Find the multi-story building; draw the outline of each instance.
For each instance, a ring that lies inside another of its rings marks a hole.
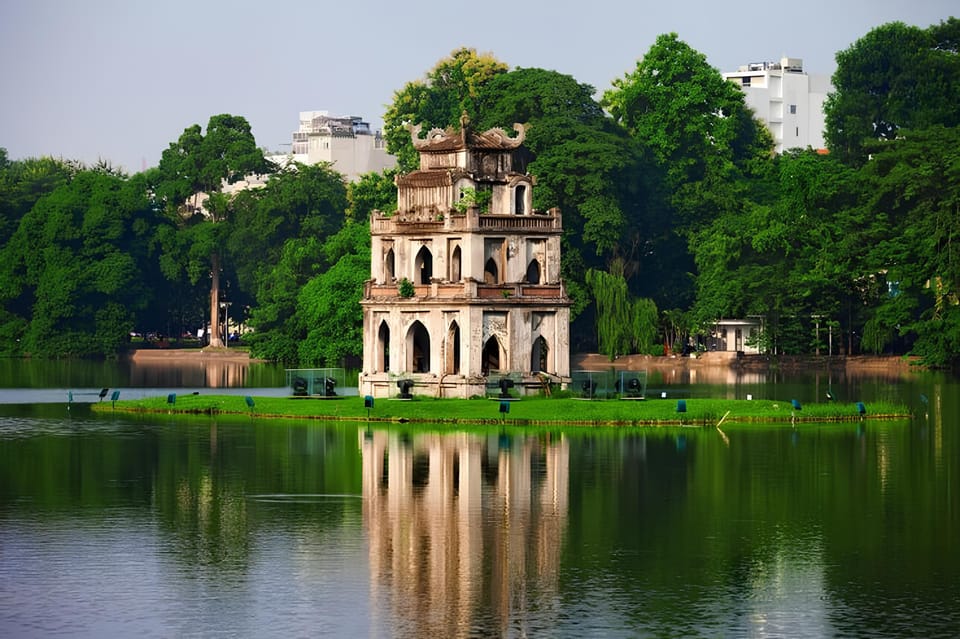
[[[562,383],[569,382],[569,300],[560,277],[562,223],[560,210],[538,211],[532,208],[533,177],[526,173],[527,156],[521,146],[524,136],[524,126],[515,124],[515,138],[497,127],[482,133],[472,132],[465,117],[460,131],[434,129],[420,139],[417,126],[412,129],[413,142],[420,154],[420,170],[397,177],[398,211],[388,213],[374,212],[371,216],[371,275],[362,298],[364,343],[360,393],[380,397],[397,394],[396,382],[409,379],[416,393],[455,397],[483,395],[491,376],[515,375],[518,386],[547,378]]]
[[[327,111],[300,111],[299,128],[293,134],[290,154],[270,155],[269,159],[280,165],[295,161],[305,164],[332,163],[333,169],[343,174],[351,181],[357,180],[362,173],[379,172],[395,166],[395,158],[386,152],[386,141],[380,131],[371,131],[369,124],[357,116],[338,117],[329,115]]]
[[[773,136],[777,153],[793,148],[825,149],[824,135],[825,121],[822,104],[833,89],[828,75],[811,75],[803,71],[802,59],[784,57],[778,62],[760,62],[741,66],[738,71],[722,74],[724,78],[737,84],[745,94],[747,104],[753,108],[758,118],[766,123]]]

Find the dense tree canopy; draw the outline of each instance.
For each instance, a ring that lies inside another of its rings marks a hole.
[[[613,83],[613,89],[604,93],[602,104],[633,138],[650,150],[663,170],[673,212],[689,227],[710,219],[720,209],[731,207],[740,176],[750,174],[754,164],[769,158],[772,146],[770,134],[746,107],[743,93],[707,63],[705,56],[680,40],[676,34],[659,35],[656,42],[638,62],[634,71]]]
[[[831,152],[845,160],[859,165],[866,160],[865,145],[871,139],[895,139],[901,128],[918,130],[937,125],[952,127],[960,125],[960,29],[960,20],[952,18],[926,29],[895,22],[873,29],[847,49],[837,53],[837,69],[833,77],[834,92],[828,98],[824,106],[826,125],[825,137]]]
[[[148,198],[143,178],[127,179],[100,171],[83,169],[39,200],[21,220],[9,242],[3,247],[0,274],[3,315],[0,330],[5,352],[55,356],[113,353],[126,342],[140,312],[148,308],[155,291],[150,287],[157,282],[155,231],[165,223]]]
[[[412,81],[396,92],[384,116],[385,134],[388,152],[396,156],[400,171],[411,171],[419,166],[419,157],[412,145],[407,125],[422,125],[425,131],[434,128],[444,128],[457,123],[464,112],[472,116],[476,113],[476,103],[484,85],[495,76],[507,72],[507,66],[489,54],[479,54],[472,48],[458,48],[448,57],[441,60],[428,72],[423,80]]]

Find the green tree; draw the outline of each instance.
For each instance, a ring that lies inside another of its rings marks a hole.
[[[449,57],[442,59],[428,72],[423,80],[410,82],[396,92],[384,116],[384,129],[388,152],[397,157],[399,170],[406,172],[419,168],[419,156],[413,147],[407,125],[422,125],[425,131],[435,128],[444,128],[456,125],[464,112],[473,119],[476,113],[476,103],[485,84],[496,75],[506,72],[508,67],[490,54],[479,54],[473,49],[464,47],[454,50]]]
[[[388,214],[394,212],[397,207],[397,188],[394,181],[396,170],[390,170],[380,173],[371,172],[361,175],[359,180],[348,185],[348,197],[350,204],[346,215],[349,219],[358,222],[364,222],[368,220],[371,212],[377,210]]]
[[[871,242],[868,257],[873,286],[879,289],[871,322],[874,350],[882,349],[883,336],[889,342],[893,332],[918,337],[914,349],[929,364],[940,366],[955,364],[960,357],[960,288],[960,231],[957,224],[960,213],[960,128],[936,126],[920,131],[901,130],[897,140],[879,142],[866,147],[872,158],[862,169],[868,196],[867,207],[873,218],[882,221],[884,234],[880,241]]]
[[[78,169],[76,164],[46,157],[12,161],[8,159],[6,149],[0,148],[0,247],[5,245],[18,226],[20,221],[40,198],[48,194],[71,179]]]
[[[824,103],[826,141],[831,152],[848,162],[859,166],[867,160],[864,144],[873,139],[896,139],[901,128],[920,130],[935,125],[951,127],[960,125],[960,84],[955,79],[960,76],[960,20],[952,18],[926,29],[895,22],[883,25],[872,30],[848,48],[836,54],[837,69],[833,77],[834,90]]]
[[[370,265],[370,237],[368,228],[364,224],[353,222],[348,224],[336,235],[330,238],[324,245],[324,258],[329,267],[309,281],[303,288],[298,299],[298,316],[301,333],[305,335],[298,348],[299,360],[304,363],[332,366],[342,365],[345,358],[361,356],[363,346],[361,302],[365,280],[369,279]]]
[[[742,177],[751,175],[757,164],[769,158],[773,142],[769,133],[745,104],[743,93],[708,64],[705,57],[671,33],[660,36],[631,73],[613,83],[613,88],[604,93],[601,103],[630,134],[649,148],[663,170],[672,208],[684,227],[690,228],[735,205],[739,198],[737,189]]]
[[[854,171],[836,159],[809,151],[791,151],[776,158],[765,180],[755,180],[752,188],[770,194],[744,202],[741,210],[726,211],[691,235],[691,245],[697,264],[697,300],[694,312],[695,323],[707,326],[718,318],[763,315],[769,349],[806,352],[808,348],[804,322],[816,315],[831,318],[840,317],[844,308],[853,309],[857,281],[870,273],[865,261],[866,250],[884,232],[859,204],[859,183]],[[785,343],[787,332],[795,335]]]
[[[222,194],[223,185],[236,183],[248,175],[269,173],[274,169],[257,147],[248,123],[244,117],[222,114],[210,117],[205,135],[198,124],[188,127],[176,142],[171,144],[163,153],[159,164],[155,192],[169,213],[180,221],[187,241],[177,241],[167,238],[167,249],[187,249],[187,260],[175,257],[167,266],[185,262],[191,282],[196,283],[203,274],[198,262],[200,252],[206,256],[211,283],[210,292],[210,346],[224,346],[219,333],[220,282],[222,249],[227,233],[213,226],[228,219],[231,212],[230,200]]]
[[[246,190],[237,194],[231,202],[232,216],[225,243],[226,253],[234,267],[239,286],[254,298],[263,273],[279,261],[283,244],[289,239],[313,236],[321,240],[337,232],[343,225],[348,202],[346,184],[343,176],[326,164],[309,165],[293,164],[272,175],[263,188]]]
[[[155,292],[149,285],[151,271],[156,261],[154,233],[165,222],[151,204],[143,178],[129,180],[106,171],[80,169],[70,181],[39,200],[23,218],[2,254],[2,326],[0,330],[7,352],[50,356],[115,354],[126,342],[139,312],[147,308]]]

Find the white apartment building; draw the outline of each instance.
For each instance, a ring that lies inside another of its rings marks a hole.
[[[753,109],[760,120],[766,123],[773,136],[777,153],[794,148],[825,149],[824,134],[825,122],[823,107],[826,97],[833,89],[828,75],[812,75],[803,71],[802,58],[781,58],[780,62],[760,62],[741,66],[737,72],[722,73],[724,78],[737,84],[745,93],[747,105]]]
[[[387,153],[385,140],[380,131],[372,132],[369,124],[357,116],[332,116],[326,111],[306,111],[299,114],[299,129],[292,134],[291,153],[268,156],[270,160],[282,166],[293,160],[307,165],[322,162],[331,162],[333,169],[346,176],[349,181],[356,181],[360,175],[369,172],[379,172],[395,166],[395,158]]]

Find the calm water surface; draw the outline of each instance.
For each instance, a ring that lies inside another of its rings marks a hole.
[[[285,420],[94,416],[82,404],[0,405],[0,637],[339,636],[397,637],[460,636],[951,637],[960,633],[960,387],[956,380],[930,375],[899,379],[756,379],[737,384],[655,379],[672,393],[725,396],[742,393],[817,401],[827,383],[833,392],[867,400],[894,398],[915,408],[913,420],[832,425],[594,430],[407,428]],[[135,386],[119,377],[110,386]]]

